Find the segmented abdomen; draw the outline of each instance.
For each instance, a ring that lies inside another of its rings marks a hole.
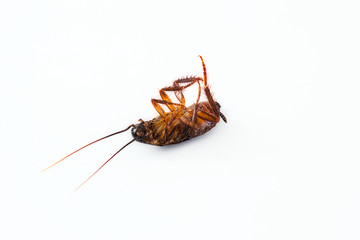
[[[149,121],[143,122],[144,131],[144,138],[138,141],[154,145],[166,145],[179,143],[190,139],[205,133],[215,126],[216,122],[207,121],[199,117],[196,117],[195,122],[192,127],[191,124],[194,106],[191,106],[185,109],[178,109],[175,111],[166,113],[166,118],[159,116]],[[209,110],[208,107],[209,107],[207,102],[202,102],[204,103],[199,103],[198,108],[205,111]]]

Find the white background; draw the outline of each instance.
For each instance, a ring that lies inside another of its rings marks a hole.
[[[231,1],[40,1],[2,1],[0,5],[1,154],[0,183],[0,239],[278,239],[360,239],[360,234],[360,162],[359,68],[360,64],[360,9],[356,1],[269,1],[253,0]],[[150,98],[159,98],[158,89],[169,85],[178,77],[202,73],[199,54],[204,57],[208,70],[208,81],[228,120],[228,124],[221,122],[211,132],[185,143],[168,147],[156,147],[135,142],[123,151],[76,193],[72,190],[132,137],[129,131],[83,150],[45,173],[40,171],[70,152],[92,140],[122,129],[140,119],[149,120],[157,115],[150,102]]]

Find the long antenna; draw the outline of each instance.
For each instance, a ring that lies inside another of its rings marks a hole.
[[[113,155],[104,163],[89,177],[81,184],[74,190],[76,191],[82,186],[89,180],[102,168],[114,157],[123,149],[136,140],[134,139],[132,140],[126,144],[121,148]]]
[[[132,124],[125,129],[111,134],[96,140],[80,148],[66,156],[53,164],[46,168],[41,171],[43,172],[54,166],[64,160],[72,155],[77,152],[87,147],[92,144],[107,138],[115,135],[126,131],[135,125]],[[127,146],[129,144],[128,142]]]

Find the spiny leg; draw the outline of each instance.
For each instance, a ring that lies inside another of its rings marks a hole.
[[[205,64],[203,59],[201,55],[198,56],[200,57],[202,64],[203,68],[204,82],[204,91],[210,105],[214,114],[217,116],[219,116],[219,112],[216,106],[216,104],[213,98],[208,85],[207,84],[207,73]]]
[[[191,116],[186,116],[184,115],[180,117],[180,120],[187,125],[191,127],[193,127],[197,119],[198,113],[198,108],[201,95],[201,86],[199,80],[198,82],[198,96],[196,102],[193,106],[193,108],[191,120],[189,120],[189,117]],[[209,119],[211,119],[208,121],[213,121],[217,122],[216,117],[213,116],[209,114],[206,114],[211,116],[209,117],[208,117],[204,120]],[[202,111],[200,111],[200,114],[204,112]]]
[[[201,86],[199,80],[198,82],[198,95],[195,105],[194,103],[194,108],[191,122],[191,126],[193,126],[196,120],[197,113],[198,109],[198,105],[200,100],[201,94]]]
[[[200,110],[197,113],[197,117],[201,118],[202,119],[210,122],[214,122],[215,123],[219,121],[219,117],[207,112]]]
[[[199,118],[206,121],[216,123],[219,121],[219,117],[216,116],[211,113],[206,112],[202,110],[197,110],[196,114],[192,116],[195,116],[195,122],[193,119],[191,120],[188,118],[191,116],[185,116],[185,115],[180,117],[180,120],[184,123],[190,127],[193,127],[195,123],[196,120]]]
[[[203,69],[204,83],[205,86],[207,86],[207,73],[205,64],[203,59],[201,55],[199,55],[200,58],[202,63]]]
[[[159,105],[162,104],[163,104],[167,106],[170,106],[172,110],[173,108],[174,105],[181,107],[185,107],[182,104],[170,102],[164,100],[158,99],[151,99],[151,101],[155,109],[161,116],[162,117],[167,121],[166,113],[164,109]],[[174,111],[175,109],[174,110],[171,111]]]
[[[196,82],[202,81],[202,78],[198,77],[188,77],[184,78],[178,79],[174,81],[172,86],[163,88],[159,91],[162,99],[168,102],[172,102],[170,98],[167,94],[166,92],[174,92],[175,95],[179,101],[181,105],[185,106],[185,98],[182,92],[184,90],[192,85]],[[175,107],[167,105],[170,111],[174,111]],[[185,85],[180,85],[180,84],[188,83]]]
[[[198,109],[200,99],[201,95],[201,86],[199,81],[197,82],[199,86],[198,91],[198,96],[194,105],[193,104],[193,108],[191,120],[190,121],[187,117],[183,116],[180,117],[180,120],[187,125],[191,127],[193,127],[197,118],[196,117]]]
[[[190,78],[185,78],[179,79],[174,81],[173,86],[163,88],[159,91],[162,99],[152,99],[151,101],[154,107],[159,114],[167,121],[166,117],[166,113],[164,109],[159,104],[163,104],[167,106],[171,112],[175,111],[177,107],[179,107],[186,108],[185,103],[185,99],[182,93],[183,90],[192,85],[196,82],[200,85],[199,81],[203,80],[202,79],[198,77],[188,77]],[[170,98],[167,94],[166,92],[174,92],[180,103],[173,103]],[[186,85],[182,86],[179,84],[184,84],[182,83],[187,83]]]
[[[182,78],[175,81],[174,80],[173,86],[181,88],[181,90],[179,91],[174,91],[175,95],[181,104],[185,105],[185,98],[182,92],[185,89],[189,87],[195,83],[196,81],[200,86],[200,81],[203,81],[203,79],[199,77],[189,76],[191,77]],[[183,83],[189,83],[186,85],[182,86],[179,84],[185,84]]]

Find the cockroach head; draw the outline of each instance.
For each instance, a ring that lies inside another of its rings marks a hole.
[[[142,120],[140,123],[135,125],[131,130],[133,138],[137,141],[142,142],[146,135],[146,131],[145,124]]]

